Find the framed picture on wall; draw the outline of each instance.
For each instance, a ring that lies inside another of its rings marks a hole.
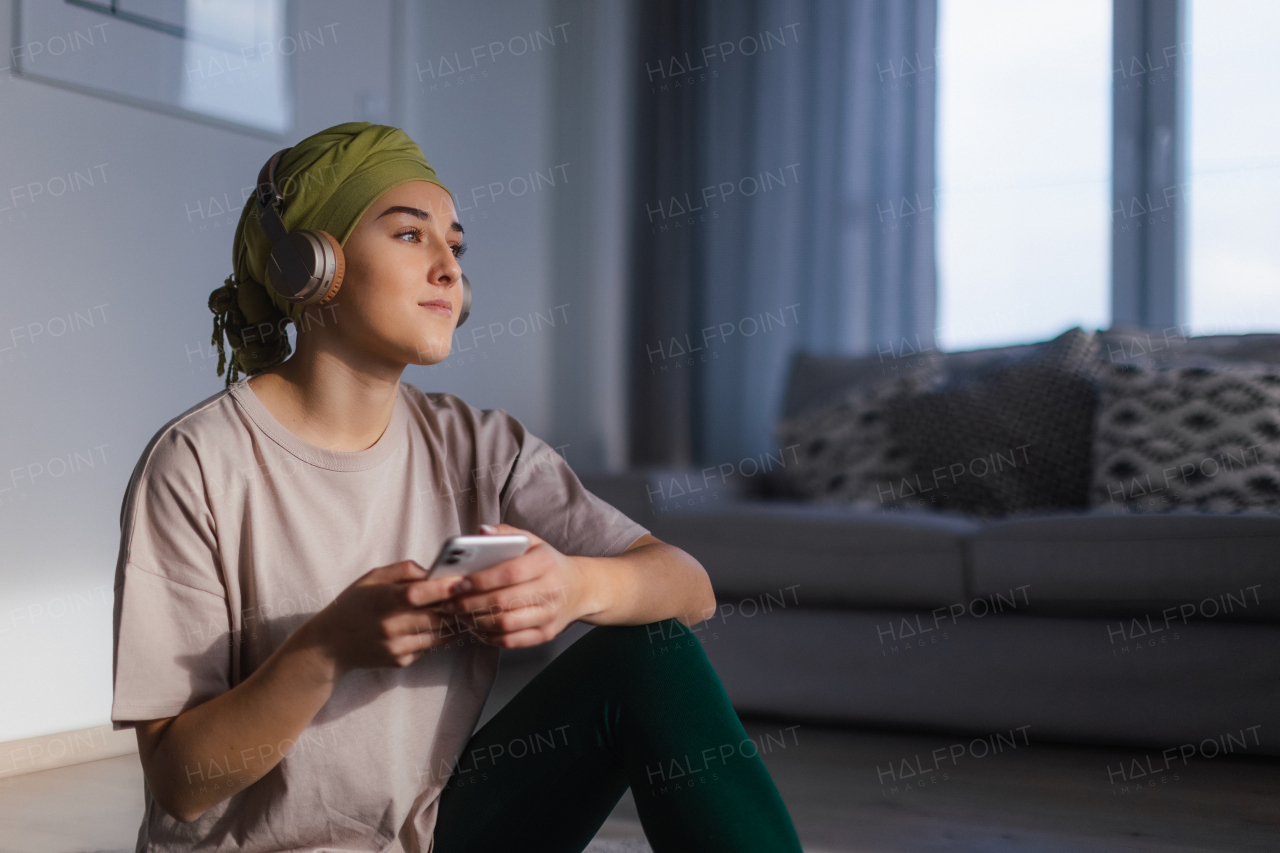
[[[14,0],[12,73],[24,78],[273,139],[288,135],[294,124],[293,54],[308,47],[290,32],[291,0]]]

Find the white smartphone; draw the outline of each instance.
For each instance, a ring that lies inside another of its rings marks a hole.
[[[491,535],[463,535],[450,537],[443,545],[428,574],[430,578],[464,575],[487,568],[521,555],[528,549],[530,542],[527,536],[520,534],[495,534]]]

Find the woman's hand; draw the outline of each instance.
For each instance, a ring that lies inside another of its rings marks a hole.
[[[552,640],[570,624],[599,610],[595,578],[583,559],[564,555],[535,534],[504,523],[484,529],[489,533],[522,534],[530,539],[530,545],[523,555],[469,575],[458,589],[458,596],[440,606],[445,613],[466,615],[462,621],[482,642],[505,648],[533,646]]]
[[[423,652],[440,641],[437,630],[447,619],[437,608],[427,607],[450,598],[463,577],[455,576],[426,580],[427,571],[414,561],[402,561],[391,565],[373,569],[351,584],[304,626],[335,665],[335,677],[339,679],[348,671],[359,668],[404,667],[414,663]]]

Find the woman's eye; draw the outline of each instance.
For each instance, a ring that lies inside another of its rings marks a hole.
[[[408,230],[410,231],[402,232],[396,236],[402,238],[407,237],[411,237],[415,241],[417,240],[419,233],[415,230]]]
[[[460,257],[464,254],[467,248],[467,244],[465,242],[457,245],[453,247],[453,253],[455,258]]]

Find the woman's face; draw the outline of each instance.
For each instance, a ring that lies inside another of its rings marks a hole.
[[[461,271],[457,258],[463,253],[463,228],[458,222],[450,194],[435,183],[414,180],[389,189],[368,208],[343,247],[346,264],[343,282],[332,305],[309,308],[301,324],[304,334],[319,327],[368,357],[403,364],[437,364],[450,353],[451,339],[462,304]]]

